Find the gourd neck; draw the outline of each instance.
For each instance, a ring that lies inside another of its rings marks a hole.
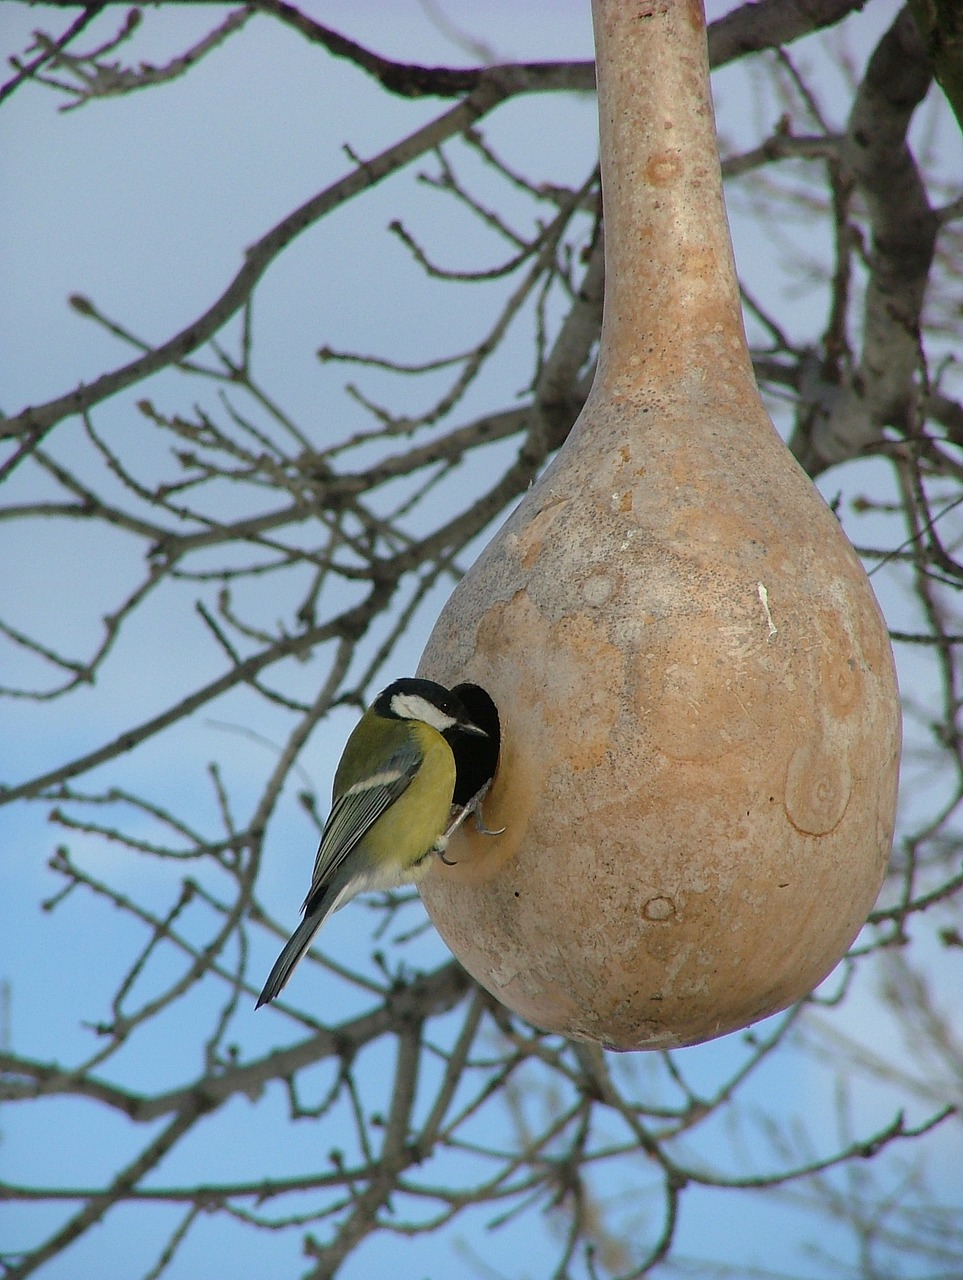
[[[602,335],[595,392],[613,400],[670,387],[685,396],[742,399],[748,387],[758,399],[745,338],[737,283],[724,204],[708,72],[704,15],[701,0],[593,0],[598,86],[606,271]]]

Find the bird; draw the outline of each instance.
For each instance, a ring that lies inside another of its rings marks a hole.
[[[374,700],[348,738],[334,778],[331,808],[322,832],[309,889],[302,906],[303,919],[281,951],[257,1000],[256,1009],[277,997],[328,915],[360,892],[415,882],[428,871],[430,854],[444,852],[456,781],[455,755],[445,735],[454,733],[463,760],[467,741],[486,739],[487,731],[475,724],[457,696],[437,682],[405,677],[387,686]]]

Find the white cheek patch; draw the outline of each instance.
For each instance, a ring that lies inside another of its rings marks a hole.
[[[400,770],[392,770],[372,775],[357,783],[346,790],[345,795],[356,795],[368,791],[380,788],[386,788],[397,782],[403,776]]]
[[[396,694],[391,700],[391,708],[394,714],[403,719],[417,720],[427,724],[442,733],[456,724],[456,719],[446,714],[428,700],[417,694]]]

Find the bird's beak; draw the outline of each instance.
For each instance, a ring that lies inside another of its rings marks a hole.
[[[462,731],[471,734],[483,736],[489,736],[487,732],[470,721],[465,721],[458,724],[458,728]]]

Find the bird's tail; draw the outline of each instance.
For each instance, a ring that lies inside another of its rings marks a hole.
[[[281,991],[287,982],[296,966],[308,949],[314,936],[328,912],[316,910],[307,915],[297,928],[282,950],[271,971],[257,1001],[256,1009],[273,1000]]]

